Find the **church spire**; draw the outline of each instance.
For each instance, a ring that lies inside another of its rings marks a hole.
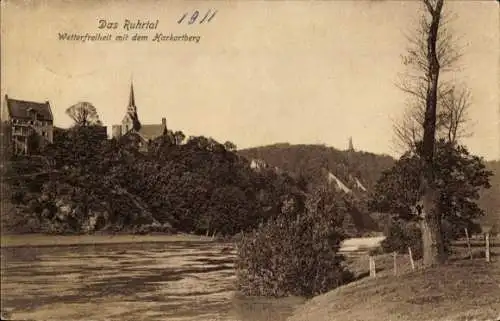
[[[137,108],[135,104],[135,97],[134,93],[133,82],[131,81],[130,89],[129,102],[127,108],[127,116],[131,121],[131,126],[128,128],[132,128],[138,131],[140,130],[141,126],[138,116],[137,112]]]
[[[354,151],[354,145],[353,147],[352,137],[349,137],[348,150],[350,151]]]
[[[131,112],[136,113],[137,111],[137,109],[135,103],[135,99],[133,86],[133,82],[131,80],[130,91],[129,102],[128,107],[128,111]]]

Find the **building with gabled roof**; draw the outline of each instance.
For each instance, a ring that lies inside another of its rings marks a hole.
[[[133,84],[131,83],[129,98],[129,102],[124,116],[120,125],[112,125],[112,137],[117,139],[126,135],[136,135],[139,139],[139,149],[145,152],[150,142],[166,133],[167,129],[166,118],[162,118],[161,124],[142,124],[140,123],[136,105]]]
[[[7,147],[9,151],[16,155],[21,154],[27,155],[32,153],[44,146],[53,142],[53,115],[49,101],[41,102],[28,101],[9,98],[8,95],[5,95],[4,108],[2,108],[2,134],[3,142]]]

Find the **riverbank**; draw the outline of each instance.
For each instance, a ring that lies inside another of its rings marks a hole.
[[[394,276],[392,255],[386,254],[377,256],[377,274],[375,278],[368,277],[365,258],[357,258],[348,263],[351,270],[361,279],[338,288],[312,299],[295,311],[288,321],[377,321],[382,320],[415,321],[500,321],[500,254],[498,246],[492,247],[492,259],[490,263],[485,262],[484,253],[479,247],[474,249],[472,261],[468,256],[466,250],[460,242],[454,247],[455,253],[447,264],[423,270],[420,260],[416,262],[416,271],[411,270],[406,256],[398,255],[398,275]]]
[[[176,234],[147,234],[143,235],[133,234],[113,234],[95,233],[97,234],[67,235],[35,234],[1,234],[1,247],[39,247],[89,245],[104,244],[150,243],[188,242],[205,242],[232,243],[232,241],[224,240],[205,236],[182,233]],[[346,253],[360,251],[364,251],[378,246],[385,237],[367,237],[363,238],[358,238],[346,239],[342,245],[341,252]]]
[[[214,240],[210,237],[188,234],[178,234],[170,235],[166,234],[148,235],[116,234],[73,235],[56,235],[34,234],[10,234],[1,236],[1,248],[12,247],[42,247],[65,246],[90,245],[109,244],[149,243],[191,242],[210,242]]]

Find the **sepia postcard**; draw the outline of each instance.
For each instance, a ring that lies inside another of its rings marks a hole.
[[[6,0],[1,2],[1,144],[1,320],[252,321],[500,321],[500,26],[498,0],[275,0],[204,1],[192,0]]]

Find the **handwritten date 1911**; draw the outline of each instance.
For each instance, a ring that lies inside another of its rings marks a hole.
[[[197,10],[193,11],[192,13],[188,12],[184,13],[183,16],[176,22],[179,24],[183,23],[185,21],[190,25],[195,23],[198,21],[199,24],[206,23],[208,23],[213,19],[217,12],[217,10],[215,10],[209,9],[204,15],[201,19],[197,19],[201,17],[200,12]]]

